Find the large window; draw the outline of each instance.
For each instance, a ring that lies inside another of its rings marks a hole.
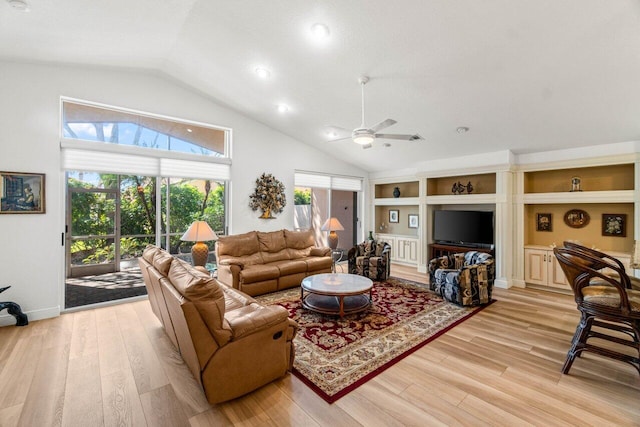
[[[62,137],[68,139],[135,147],[215,157],[228,157],[229,148],[228,129],[220,128],[193,122],[184,121],[146,114],[63,99],[62,104]]]

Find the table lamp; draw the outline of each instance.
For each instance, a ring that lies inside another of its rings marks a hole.
[[[337,249],[339,239],[336,230],[341,232],[344,228],[337,218],[331,217],[322,225],[321,230],[330,232],[328,238],[329,247],[333,250]]]
[[[206,221],[194,221],[181,238],[182,241],[188,241],[197,242],[191,247],[191,252],[194,266],[200,266],[204,267],[207,263],[209,251],[208,247],[203,241],[217,240],[218,238]]]

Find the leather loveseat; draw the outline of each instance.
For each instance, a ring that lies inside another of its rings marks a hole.
[[[219,283],[200,267],[194,267],[155,246],[148,246],[139,261],[153,312],[161,322],[168,336],[203,389],[209,402],[213,404],[236,398],[254,390],[286,374],[292,368],[294,357],[293,339],[297,331],[297,323],[288,318],[287,310],[279,306],[262,306],[252,298],[236,290]]]
[[[302,231],[279,230],[272,232],[263,232],[253,231],[237,235],[221,236],[216,243],[215,252],[218,269],[218,280],[230,287],[241,290],[249,295],[254,296],[298,286],[306,276],[322,273],[330,273],[332,269],[331,249],[327,247],[321,248],[315,246],[315,239],[312,230]]]

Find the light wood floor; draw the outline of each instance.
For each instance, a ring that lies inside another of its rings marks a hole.
[[[0,327],[0,426],[95,426],[108,425],[157,426],[262,425],[285,426],[502,425],[509,426],[532,425],[548,426],[565,425],[640,425],[640,378],[632,366],[587,354],[576,361],[570,375],[561,375],[560,370],[578,319],[572,297],[536,290],[495,290],[497,302],[416,352],[333,404],[327,404],[293,376],[289,375],[237,400],[212,407],[208,405],[202,392],[154,317],[147,300],[68,314],[56,318],[31,323],[28,327]],[[424,281],[424,276],[409,268],[393,266],[393,275]]]

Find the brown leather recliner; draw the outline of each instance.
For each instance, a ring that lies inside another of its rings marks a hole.
[[[202,386],[209,402],[213,404],[236,398],[254,390],[286,374],[292,368],[294,357],[293,339],[297,331],[297,323],[288,318],[287,310],[279,306],[262,306],[248,295],[219,283],[208,274],[154,246],[149,246],[144,252],[139,262],[153,312],[163,325],[167,334],[181,354],[194,376]]]

